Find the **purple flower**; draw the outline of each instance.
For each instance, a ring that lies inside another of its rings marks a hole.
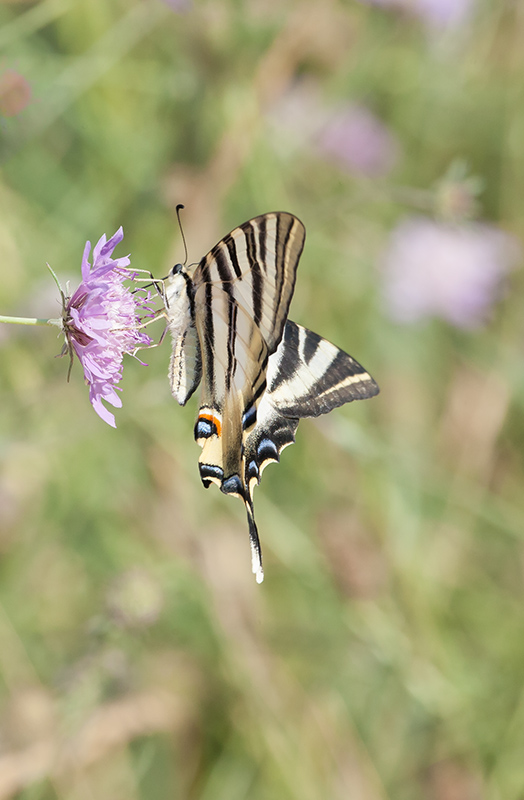
[[[466,21],[472,12],[475,0],[418,0],[415,9],[419,16],[423,18],[427,24],[435,28],[458,27]]]
[[[115,390],[115,385],[121,380],[123,368],[122,362],[124,353],[132,353],[137,347],[150,345],[152,339],[138,328],[140,321],[137,313],[150,311],[147,305],[148,297],[140,298],[123,285],[124,280],[133,278],[133,272],[127,268],[131,262],[128,257],[112,259],[113,249],[123,240],[123,231],[121,227],[108,242],[104,234],[93,249],[93,267],[88,260],[91,248],[90,242],[86,242],[82,262],[82,282],[72,296],[66,300],[63,316],[63,328],[66,338],[65,352],[76,353],[83,367],[86,383],[89,387],[90,402],[98,415],[111,426],[116,427],[114,415],[103,406],[102,399],[119,409],[123,403]]]
[[[367,108],[354,104],[350,104],[331,113],[317,138],[317,152],[351,172],[376,177],[387,174],[394,165],[398,154],[398,146],[394,137],[382,122]]]
[[[192,4],[191,0],[162,0],[163,4],[170,6],[174,11],[178,13],[182,13],[186,12],[190,9]]]
[[[384,295],[391,318],[401,322],[412,322],[429,317],[439,317],[460,328],[473,328],[485,321],[492,304],[500,297],[503,279],[515,264],[520,254],[520,247],[512,236],[490,225],[479,223],[453,225],[421,217],[412,217],[402,221],[393,232],[383,259]]]
[[[464,23],[470,15],[476,0],[359,0],[364,4],[396,9],[418,16],[432,29],[441,29],[457,27]]]
[[[283,95],[270,111],[269,118],[276,140],[276,146],[295,149],[309,149],[318,157],[333,162],[339,167],[354,174],[377,177],[388,173],[396,161],[400,148],[393,134],[375,114],[363,105],[356,103],[343,103],[335,106],[326,104],[317,85],[310,81],[304,80],[299,82]]]

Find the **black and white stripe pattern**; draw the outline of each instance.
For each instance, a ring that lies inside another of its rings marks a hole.
[[[177,265],[165,281],[166,315],[173,340],[170,376],[173,395],[183,405],[201,380],[202,386],[201,404],[195,428],[195,439],[203,449],[198,463],[204,486],[216,483],[224,493],[241,498],[246,505],[254,571],[259,582],[263,579],[260,545],[254,517],[253,492],[266,465],[279,459],[282,449],[293,442],[300,417],[320,415],[349,401],[373,396],[379,391],[376,383],[357,361],[318,335],[288,320],[287,315],[294,288],[297,265],[304,245],[305,231],[301,222],[291,214],[280,212],[259,216],[236,228],[222,240],[192,269]]]
[[[287,416],[311,417],[326,413],[339,406],[356,399],[365,399],[376,395],[379,391],[376,383],[361,365],[349,355],[315,333],[288,320],[281,345],[272,360],[271,368],[268,372],[268,393],[282,415]]]

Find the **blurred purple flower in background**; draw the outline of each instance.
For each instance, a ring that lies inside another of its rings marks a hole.
[[[149,295],[143,298],[122,285],[124,280],[133,278],[133,272],[127,268],[130,263],[129,257],[112,259],[113,249],[123,240],[123,231],[121,227],[108,242],[104,234],[93,249],[93,267],[88,260],[91,248],[90,242],[86,242],[82,262],[82,283],[66,302],[63,314],[63,329],[67,342],[63,354],[74,351],[82,364],[86,382],[89,387],[90,400],[96,413],[111,426],[116,427],[114,415],[103,406],[102,399],[119,409],[123,403],[115,390],[115,384],[121,380],[123,368],[122,362],[124,353],[132,353],[137,347],[151,344],[151,338],[137,328],[140,322],[138,314],[151,312],[148,306]]]
[[[316,151],[351,172],[377,177],[388,173],[396,162],[399,148],[395,138],[381,121],[368,109],[358,104],[349,104],[331,114],[316,138]]]
[[[317,85],[309,80],[303,80],[291,88],[271,110],[269,117],[278,148],[308,149],[316,156],[334,163],[340,168],[353,174],[377,177],[388,173],[396,162],[400,148],[394,135],[378,117],[364,105],[350,102],[333,106],[325,103]]]
[[[185,13],[191,8],[192,4],[191,0],[162,0],[162,2],[172,8],[173,11],[180,13]]]
[[[15,116],[23,111],[31,101],[32,97],[31,85],[23,76],[14,70],[8,69],[0,75],[0,115],[7,117],[11,117]]]
[[[464,23],[471,16],[476,0],[359,0],[362,4],[371,5],[403,11],[419,17],[430,27],[436,29],[443,29],[457,27]]]
[[[429,317],[439,317],[460,328],[472,328],[484,322],[493,304],[500,296],[503,280],[520,256],[520,246],[514,238],[493,226],[482,223],[453,225],[423,217],[413,217],[401,221],[391,235],[383,260],[384,297],[391,317],[398,322],[412,322]]]
[[[471,14],[476,0],[419,0],[415,4],[415,11],[421,17],[430,25],[437,28],[457,27],[467,21]],[[413,7],[412,1],[409,5]]]

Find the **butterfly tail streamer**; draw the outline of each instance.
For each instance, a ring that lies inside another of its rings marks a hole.
[[[252,560],[252,571],[258,584],[262,583],[264,579],[264,575],[262,561],[262,554],[258,532],[254,517],[254,511],[253,504],[251,499],[245,499],[245,503],[248,521]]]

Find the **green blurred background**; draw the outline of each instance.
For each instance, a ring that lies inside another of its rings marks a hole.
[[[255,497],[267,579],[258,587],[251,574],[245,515],[242,505],[200,485],[193,433],[196,400],[181,410],[171,398],[167,378],[169,343],[147,353],[148,368],[127,361],[116,431],[103,424],[90,407],[79,363],[66,384],[66,360],[54,359],[62,344],[52,329],[3,326],[0,332],[0,798],[292,800],[516,800],[524,797],[524,467],[523,276],[513,268],[484,325],[470,327],[428,315],[411,324],[393,318],[384,291],[384,255],[397,224],[415,214],[445,225],[465,226],[472,215],[518,239],[524,212],[524,8],[520,0],[472,0],[465,18],[440,26],[401,3],[366,4],[350,0],[195,0],[194,4],[156,0],[47,0],[0,4],[0,313],[43,317],[59,315],[58,301],[45,262],[75,288],[84,244],[124,226],[125,240],[116,253],[161,277],[184,256],[173,208],[181,201],[190,261],[197,261],[227,231],[255,214],[282,209],[300,216],[308,231],[290,316],[347,349],[369,369],[382,388],[379,397],[300,424],[296,445],[266,472]],[[318,132],[335,109],[359,107],[381,125],[377,160],[355,163],[359,150],[330,156]]]

